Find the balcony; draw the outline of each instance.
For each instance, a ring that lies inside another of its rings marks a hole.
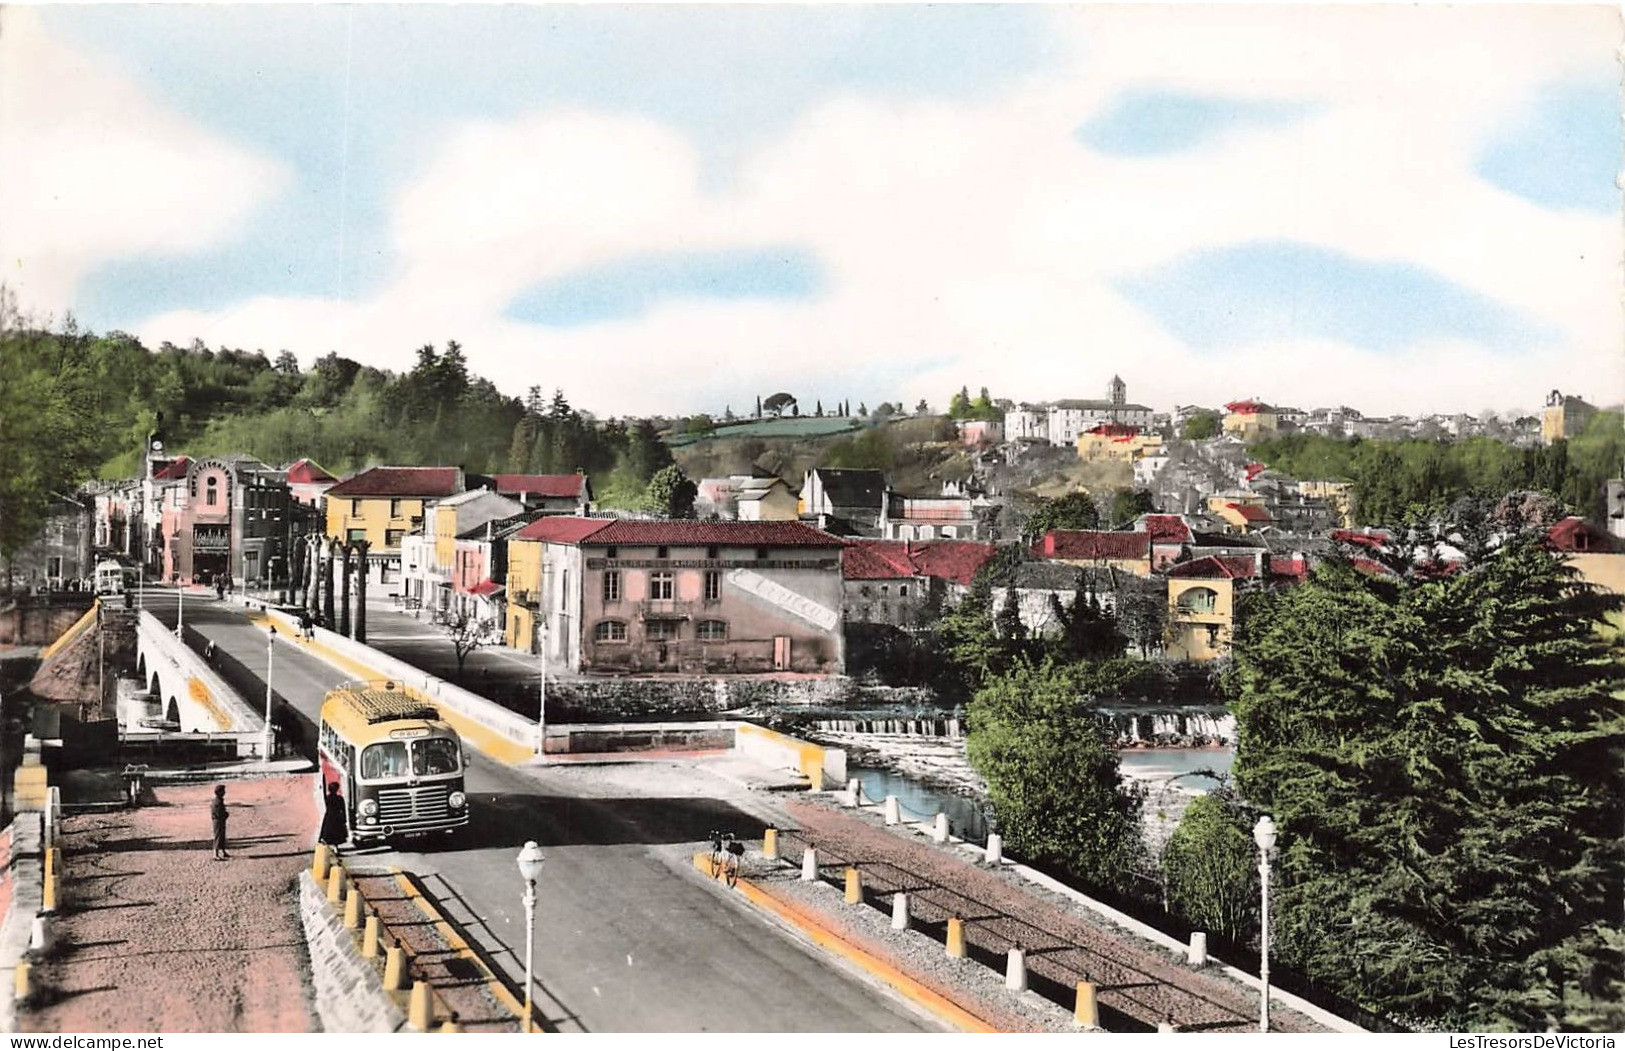
[[[651,599],[635,603],[636,616],[644,620],[681,620],[692,619],[699,610],[700,603],[686,600],[657,600]]]

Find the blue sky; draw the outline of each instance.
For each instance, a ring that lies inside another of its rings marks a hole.
[[[415,346],[458,338],[475,366],[515,393],[540,382],[601,413],[716,410],[780,388],[830,401],[944,400],[963,384],[1022,400],[1093,395],[1119,372],[1136,400],[1162,406],[1251,395],[1309,405],[1370,398],[1369,412],[1525,407],[1556,386],[1606,403],[1625,397],[1619,294],[1618,13],[1605,8],[1170,8],[1113,6],[70,6],[7,9],[0,65],[0,277],[30,308],[157,340],[294,350],[306,363],[331,349],[381,367],[408,367]],[[1374,378],[1396,359],[1426,370],[1436,382],[1403,390]]]

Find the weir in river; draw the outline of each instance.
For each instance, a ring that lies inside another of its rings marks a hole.
[[[1114,729],[1120,747],[1160,746],[1165,747],[1234,745],[1236,737],[1234,717],[1221,706],[1177,706],[1100,708],[1099,713]],[[963,720],[957,712],[940,714],[856,713],[840,717],[818,718],[807,728],[822,733],[873,735],[899,735],[956,739],[963,736]]]

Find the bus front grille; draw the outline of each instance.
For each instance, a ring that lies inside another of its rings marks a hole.
[[[447,801],[451,786],[439,784],[413,788],[388,788],[380,790],[378,797],[378,820],[381,825],[408,829],[424,821],[444,821],[452,815]]]

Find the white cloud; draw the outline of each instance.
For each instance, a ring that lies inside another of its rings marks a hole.
[[[231,234],[258,204],[280,188],[288,174],[274,163],[215,138],[149,98],[133,82],[107,69],[105,63],[59,45],[42,28],[38,12],[21,5],[0,10],[0,276],[27,309],[50,312],[72,302],[80,280],[98,264],[145,254],[172,254],[199,250]]]
[[[1482,136],[1515,114],[1535,85],[1611,66],[1619,19],[1605,8],[1247,8],[1225,7],[1057,9],[1057,30],[1076,62],[977,103],[896,102],[870,97],[830,98],[748,159],[726,192],[703,188],[695,148],[672,130],[642,119],[572,108],[465,126],[449,136],[395,206],[398,279],[366,303],[258,300],[218,315],[170,314],[140,326],[148,337],[299,348],[308,357],[329,349],[395,368],[421,342],[461,339],[474,366],[514,394],[533,383],[563,387],[575,403],[604,412],[717,410],[751,390],[815,388],[825,397],[942,401],[963,382],[1022,399],[1092,395],[1121,372],[1133,398],[1161,406],[1253,394],[1282,402],[1356,404],[1369,412],[1461,410],[1535,400],[1555,385],[1607,402],[1625,397],[1617,220],[1547,211],[1479,181],[1472,168]],[[1416,265],[1516,308],[1561,334],[1558,343],[1522,358],[1465,342],[1417,344],[1398,357],[1320,341],[1285,342],[1217,354],[1187,348],[1114,290],[1116,279],[1201,249],[1256,240],[1298,240],[1361,258]],[[825,267],[826,286],[808,302],[669,301],[635,319],[557,330],[501,317],[512,296],[549,278],[624,257],[784,244],[803,246]],[[1304,103],[1302,120],[1224,135],[1194,151],[1166,157],[1114,158],[1080,147],[1072,133],[1119,92],[1137,87]]]

